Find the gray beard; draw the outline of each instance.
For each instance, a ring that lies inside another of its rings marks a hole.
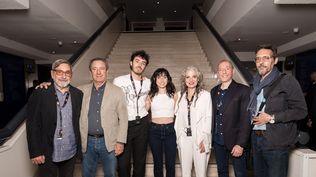
[[[71,81],[63,82],[56,82],[55,80],[56,85],[61,88],[65,88],[69,86],[70,82]]]

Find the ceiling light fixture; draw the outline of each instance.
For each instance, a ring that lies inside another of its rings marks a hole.
[[[298,34],[300,30],[299,27],[295,27],[294,26],[293,31],[294,34]]]
[[[175,13],[177,13],[177,10],[172,11]]]
[[[145,14],[145,10],[142,10],[141,13],[144,14]]]
[[[227,42],[236,43],[247,42],[248,40],[244,38],[238,37],[236,38],[235,38]]]
[[[159,1],[156,2],[158,6],[160,3]]]
[[[62,47],[63,46],[63,42],[62,41],[58,41],[57,43],[59,47]]]

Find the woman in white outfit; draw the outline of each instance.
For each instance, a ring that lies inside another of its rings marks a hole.
[[[177,149],[176,146],[176,137],[174,127],[174,112],[176,97],[174,84],[172,83],[172,79],[168,71],[164,68],[158,68],[153,74],[151,78],[151,88],[147,97],[146,102],[146,108],[147,110],[151,109],[152,116],[152,120],[149,131],[149,142],[153,156],[154,162],[154,177],[163,177],[163,159],[165,159],[166,177],[175,177],[175,162]]]
[[[192,164],[194,164],[195,173],[197,177],[206,177],[208,162],[210,154],[211,143],[212,105],[210,93],[203,89],[203,75],[196,67],[190,66],[183,71],[181,78],[181,90],[178,94],[178,99],[176,107],[176,115],[175,126],[179,156],[182,169],[182,177],[191,177]]]

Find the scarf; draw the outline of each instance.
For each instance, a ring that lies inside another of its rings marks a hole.
[[[270,74],[267,76],[261,81],[261,77],[258,72],[254,77],[253,84],[253,89],[250,95],[250,99],[247,109],[249,112],[251,116],[251,118],[256,114],[257,108],[257,97],[258,95],[261,91],[263,89],[267,86],[271,85],[274,80],[278,78],[281,73],[280,73],[276,67],[273,67],[273,68]]]

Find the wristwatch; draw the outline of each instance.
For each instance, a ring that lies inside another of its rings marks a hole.
[[[269,122],[270,124],[274,124],[275,122],[275,117],[276,116],[272,115],[271,114]]]

